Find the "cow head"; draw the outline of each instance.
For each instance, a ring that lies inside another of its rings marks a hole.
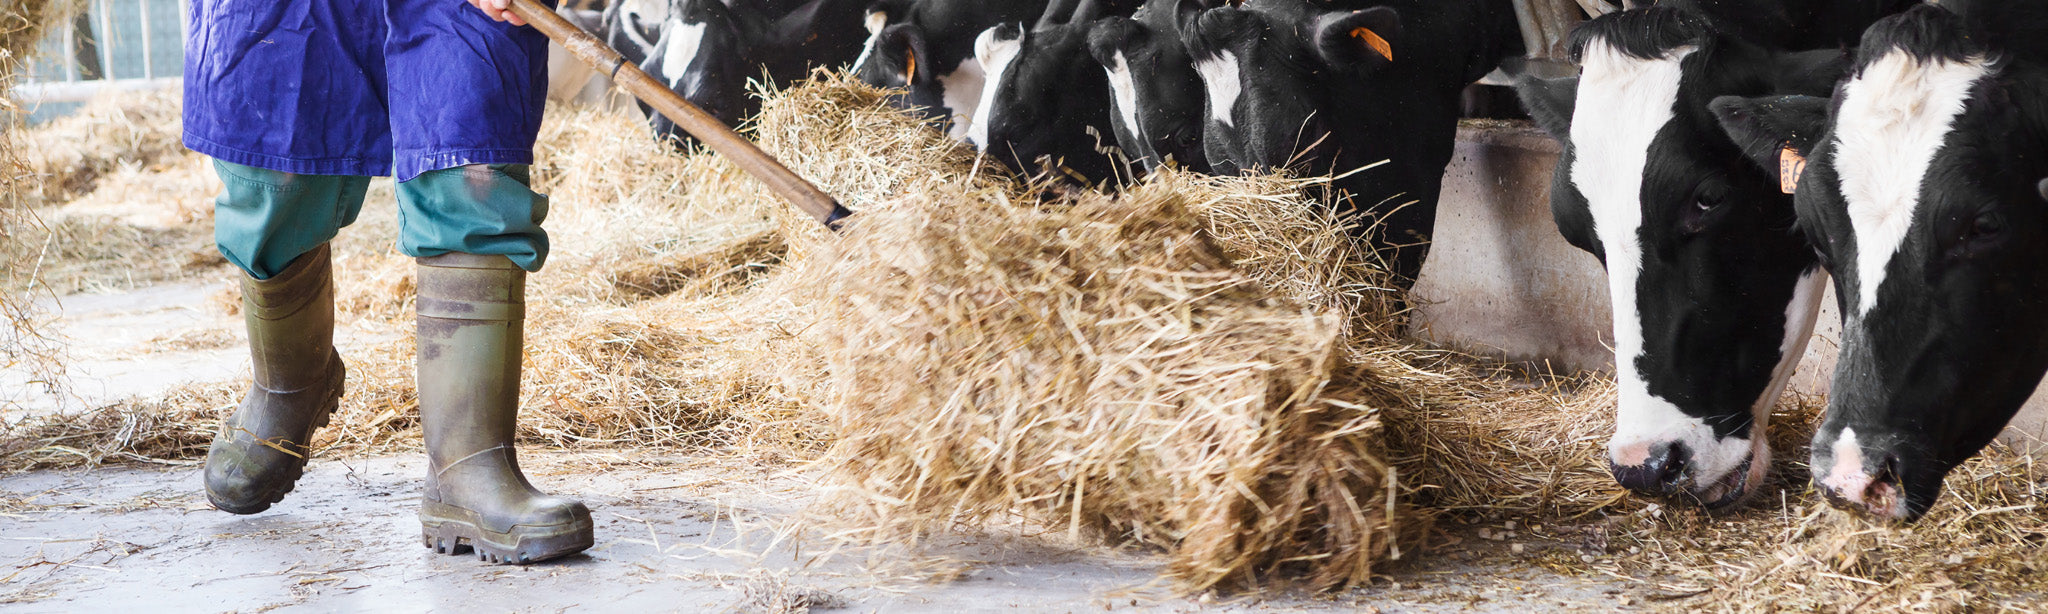
[[[1107,74],[1112,94],[1112,120],[1118,144],[1126,155],[1146,172],[1157,168],[1169,160],[1200,173],[1209,171],[1202,143],[1204,100],[1203,84],[1178,33],[1177,19],[1183,3],[1177,0],[1153,0],[1142,6],[1134,17],[1108,17],[1096,22],[1089,33],[1088,50]],[[1209,8],[1209,0],[1186,0],[1186,10],[1198,11]]]
[[[986,74],[984,89],[968,135],[968,141],[1020,173],[1052,172],[1054,176],[1091,184],[1126,177],[1105,151],[1112,143],[1108,76],[1087,56],[1089,28],[1101,8],[1100,0],[1082,0],[1066,20],[1045,19],[1028,31],[1017,24],[1004,24],[985,31],[976,42],[976,57]],[[1059,2],[1047,10],[1059,10]]]
[[[1257,8],[1226,7],[1202,10],[1185,1],[1177,16],[1180,36],[1207,91],[1204,142],[1209,163],[1220,174],[1236,174],[1247,169],[1300,167],[1311,173],[1327,172],[1335,162],[1331,118],[1321,112],[1331,80],[1352,80],[1387,66],[1402,48],[1400,16],[1391,8],[1381,7],[1355,11],[1321,9],[1306,2],[1279,2]]]
[[[759,103],[751,101],[746,91],[746,80],[751,73],[747,59],[749,33],[746,13],[729,8],[720,0],[673,0],[654,46],[640,66],[649,74],[690,102],[727,125],[735,125]],[[693,141],[688,134],[663,115],[649,111],[649,119],[658,137],[675,139],[683,144]]]
[[[1641,495],[1687,497],[1713,508],[1736,503],[1762,481],[1770,465],[1765,430],[1771,410],[1803,352],[1818,308],[1824,277],[1795,225],[1793,204],[1775,175],[1757,169],[1721,129],[1708,106],[1713,97],[1741,92],[1828,91],[1845,62],[1839,53],[1777,54],[1717,34],[1691,12],[1652,7],[1609,14],[1586,23],[1575,32],[1573,50],[1583,69],[1576,79],[1524,80],[1518,88],[1534,119],[1565,145],[1552,185],[1551,205],[1559,230],[1570,243],[1599,257],[1609,274],[1619,395],[1615,433],[1607,448],[1615,480]]]
[[[672,0],[657,41],[640,67],[682,97],[731,127],[759,112],[760,100],[749,93],[749,81],[764,74],[800,73],[813,57],[827,54],[830,41],[820,44],[821,18],[850,0],[812,0],[785,10],[775,10],[775,5],[731,7],[723,0]],[[689,142],[690,136],[658,113],[648,113],[658,136]],[[847,56],[858,38],[849,36]]]
[[[1047,13],[1048,0],[1011,0],[988,2],[981,0],[877,0],[869,6],[865,19],[870,37],[853,71],[856,77],[872,85],[903,90],[891,99],[900,107],[921,112],[955,139],[965,141],[985,86],[984,69],[974,56],[975,38],[989,27],[1004,23],[1020,23]]]
[[[908,16],[909,7],[883,3],[871,7],[865,17],[865,26],[871,37],[853,67],[853,76],[868,84],[902,91],[891,98],[898,106],[922,113],[956,139],[965,139],[971,115],[983,87],[982,71],[979,64],[970,60],[958,62],[955,67],[941,67],[924,25],[909,21],[896,21]]]
[[[2035,389],[2048,365],[2048,243],[2048,217],[2039,180],[2048,173],[2048,77],[2040,66],[2000,58],[1950,12],[1927,5],[1878,22],[1866,33],[1854,68],[1830,101],[1731,99],[1716,102],[1732,135],[1762,163],[1773,164],[1784,148],[1809,159],[1797,196],[1798,221],[1836,280],[1843,327],[1842,348],[1825,419],[1813,442],[1811,466],[1816,483],[1834,504],[1887,519],[1910,520],[1922,515],[1937,498],[1945,474],[1989,443]]]

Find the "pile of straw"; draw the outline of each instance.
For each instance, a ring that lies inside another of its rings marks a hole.
[[[22,236],[39,227],[32,208],[43,181],[20,155],[33,149],[20,130],[27,111],[8,97],[21,71],[27,66],[49,26],[77,13],[79,0],[14,0],[0,7],[0,256],[24,253]],[[55,388],[62,379],[63,365],[54,343],[39,331],[40,315],[31,292],[39,283],[39,268],[16,258],[8,258],[0,270],[0,363],[32,373],[32,378]],[[18,401],[10,395],[0,395],[0,410]]]
[[[1148,544],[1169,550],[1172,574],[1194,589],[1296,581],[1319,588],[1362,583],[1425,524],[1399,508],[1391,467],[1380,460],[1378,413],[1343,358],[1357,332],[1356,314],[1384,329],[1395,301],[1380,269],[1365,262],[1346,225],[1302,193],[1313,181],[1166,175],[1116,198],[1090,194],[1068,199],[1009,179],[908,116],[887,108],[875,90],[829,79],[783,92],[768,104],[756,126],[764,146],[860,213],[845,235],[829,237],[806,218],[779,212],[789,245],[789,273],[764,287],[795,299],[801,340],[824,361],[796,360],[781,371],[829,415],[838,443],[824,461],[845,533],[884,543],[1022,515],[1033,522],[1109,543]]]
[[[110,462],[183,460],[202,457],[212,440],[219,412],[231,411],[240,400],[239,392],[212,386],[181,386],[150,399],[131,400],[74,414],[29,417],[6,426],[0,439],[0,473],[97,465]]]
[[[891,537],[1022,513],[1075,534],[1163,546],[1171,552],[1173,573],[1198,588],[1304,575],[1317,587],[1363,582],[1395,547],[1394,480],[1379,455],[1377,414],[1338,382],[1342,325],[1338,315],[1279,298],[1233,264],[1200,229],[1201,221],[1177,193],[1150,187],[1114,200],[1098,196],[1047,208],[980,200],[961,193],[926,192],[866,213],[844,240],[821,251],[802,274],[820,302],[813,332],[829,361],[832,392],[826,403],[841,441],[827,462],[862,522]]]
[[[76,112],[54,120],[24,135],[23,141],[28,169],[39,177],[40,183],[30,194],[42,203],[65,203],[94,192],[103,180],[123,169],[153,170],[183,161],[190,153],[182,145],[182,102],[180,90],[172,89],[101,98]]]

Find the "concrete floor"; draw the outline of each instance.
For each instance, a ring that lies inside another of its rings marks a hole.
[[[296,491],[270,512],[238,517],[211,509],[201,494],[197,467],[115,467],[89,471],[37,472],[0,479],[0,612],[114,611],[142,607],[162,611],[370,611],[385,612],[510,611],[801,612],[776,595],[811,596],[819,611],[932,613],[1149,611],[1287,612],[1320,611],[1452,612],[1592,611],[1618,608],[1630,591],[1601,579],[1559,576],[1522,564],[1504,552],[1475,557],[1485,564],[1448,564],[1401,570],[1374,586],[1336,595],[1271,597],[1263,600],[1177,597],[1158,576],[1163,560],[1156,554],[1061,546],[1059,540],[1000,535],[943,538],[932,551],[951,561],[907,562],[892,551],[853,549],[822,557],[831,544],[813,534],[780,539],[811,498],[804,477],[740,463],[547,452],[531,456],[533,473],[541,487],[584,497],[597,515],[598,546],[562,562],[521,567],[485,565],[468,556],[435,555],[420,545],[414,513],[421,462],[415,455],[316,460]]]
[[[1426,564],[1399,569],[1370,587],[1332,595],[1188,599],[1174,593],[1160,575],[1164,560],[1156,554],[1064,545],[1061,537],[1024,537],[1015,532],[935,538],[915,561],[893,549],[849,549],[821,558],[834,544],[812,533],[778,540],[816,498],[808,477],[781,464],[718,459],[646,457],[629,451],[531,451],[523,460],[541,487],[584,497],[598,516],[598,545],[583,556],[531,567],[487,566],[472,558],[436,555],[419,545],[415,512],[422,461],[418,454],[316,459],[295,493],[267,513],[243,517],[214,510],[205,502],[196,465],[107,467],[88,471],[41,471],[0,477],[0,612],[165,611],[557,611],[798,612],[789,596],[815,596],[814,611],[911,612],[1285,611],[1500,612],[1611,610],[1646,591],[1608,579],[1558,575],[1499,544],[1468,538],[1475,551],[1430,551]],[[0,364],[0,406],[28,413],[95,407],[123,398],[153,395],[181,382],[234,380],[248,376],[239,321],[212,304],[221,282],[170,283],[123,294],[66,296],[54,332],[64,335],[72,396],[37,395],[26,373]],[[342,346],[380,342],[393,332],[342,328]],[[1530,553],[1573,545],[1529,543]]]

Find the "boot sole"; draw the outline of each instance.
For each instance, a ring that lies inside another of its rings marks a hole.
[[[291,462],[289,477],[283,484],[281,489],[263,497],[257,502],[244,505],[225,501],[218,497],[210,488],[206,490],[208,500],[217,509],[239,515],[249,515],[265,511],[280,501],[295,488],[296,481],[302,477],[312,451],[309,444],[304,454]],[[316,416],[307,436],[310,445],[311,435],[330,424],[333,414],[338,411],[339,402],[346,389],[346,366],[344,365],[333,392]]]
[[[440,554],[451,555],[475,554],[479,560],[491,563],[524,565],[546,561],[578,553],[594,544],[593,523],[587,516],[566,523],[534,526],[516,526],[509,532],[496,532],[485,529],[475,519],[477,514],[465,509],[430,500],[422,500],[421,516],[423,545]]]

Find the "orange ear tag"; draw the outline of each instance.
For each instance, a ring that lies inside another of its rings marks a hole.
[[[1781,148],[1779,159],[1779,171],[1782,193],[1787,194],[1794,194],[1807,165],[1807,159],[1788,146]]]
[[[1391,43],[1368,28],[1359,27],[1351,31],[1350,35],[1361,40],[1369,47],[1380,54],[1389,61],[1393,60]]]

